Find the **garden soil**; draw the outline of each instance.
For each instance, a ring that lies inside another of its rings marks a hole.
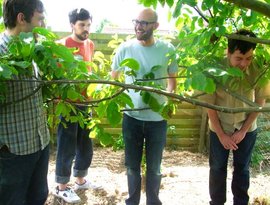
[[[162,165],[162,174],[163,174],[160,192],[160,198],[164,205],[205,205],[209,204],[208,184],[208,176],[209,170],[208,163],[208,159],[206,155],[177,150],[171,150],[165,149]],[[94,148],[94,156],[87,178],[93,183],[101,185],[103,189],[97,190],[89,190],[76,192],[81,197],[81,202],[77,205],[124,205],[128,195],[127,190],[126,172],[124,165],[124,155],[123,151],[113,151],[112,148],[99,148]],[[249,191],[250,197],[250,201],[252,205],[266,205],[265,200],[270,198],[270,175],[266,173],[252,171],[250,187]],[[52,150],[50,159],[48,179],[50,192],[46,205],[53,205],[68,204],[50,194],[56,186],[54,179],[55,177],[55,150]],[[227,201],[226,205],[232,205],[232,196],[230,188],[230,182],[232,178],[232,170],[230,165],[228,169],[227,196]],[[146,205],[145,193],[142,192],[140,205]],[[74,186],[74,178],[71,178],[70,186]]]

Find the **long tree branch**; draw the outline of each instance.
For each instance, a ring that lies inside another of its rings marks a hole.
[[[232,3],[240,7],[242,7],[250,9],[258,12],[270,18],[270,4],[257,0],[224,0],[224,1]]]
[[[34,82],[39,82],[45,85],[48,84],[64,84],[62,83],[71,84],[108,84],[117,86],[126,89],[132,89],[140,91],[140,90],[145,91],[151,92],[166,96],[177,100],[180,102],[186,102],[194,105],[201,106],[207,108],[216,110],[222,112],[229,113],[250,112],[268,112],[270,111],[270,107],[261,107],[257,106],[245,108],[238,107],[234,108],[230,108],[209,104],[190,97],[179,94],[171,93],[166,91],[151,87],[141,86],[131,84],[127,84],[116,81],[100,80],[75,80],[77,81],[71,80],[62,80],[46,81],[39,80]],[[30,81],[28,80],[13,80],[16,81]]]
[[[15,101],[5,102],[6,103],[1,103],[1,106],[4,107],[14,104],[21,102],[29,98],[37,93],[43,86],[42,82],[41,84],[30,93],[27,95]]]
[[[270,45],[270,40],[257,38],[245,36],[243,35],[232,34],[229,34],[225,35],[227,38],[246,41],[253,43],[258,43]]]
[[[70,100],[64,100],[67,102],[72,103],[78,105],[94,104],[97,104],[107,100],[110,100],[118,96],[123,93],[126,89],[125,88],[121,88],[121,89],[112,95],[108,97],[103,98],[98,100],[87,100],[83,102],[79,102]]]

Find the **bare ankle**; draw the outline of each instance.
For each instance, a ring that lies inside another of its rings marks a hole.
[[[85,179],[81,177],[77,177],[76,179],[76,183],[79,185],[81,185],[85,183],[87,181]]]
[[[58,187],[60,191],[62,191],[66,189],[67,188],[67,184],[58,184]]]

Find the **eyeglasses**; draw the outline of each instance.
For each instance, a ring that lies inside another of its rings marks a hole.
[[[149,24],[153,24],[157,22],[140,21],[138,20],[132,20],[132,24],[133,22],[134,26],[138,26],[139,25],[143,27],[147,27]]]

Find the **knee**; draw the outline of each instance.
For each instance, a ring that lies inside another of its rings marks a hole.
[[[246,174],[247,173],[249,173],[249,165],[247,165],[239,163],[234,163],[234,172]]]
[[[140,175],[140,169],[134,168],[127,168],[127,173],[128,175],[132,175],[136,176]]]
[[[217,163],[214,163],[210,165],[210,170],[216,172],[226,172],[227,170],[227,165],[225,165]]]

